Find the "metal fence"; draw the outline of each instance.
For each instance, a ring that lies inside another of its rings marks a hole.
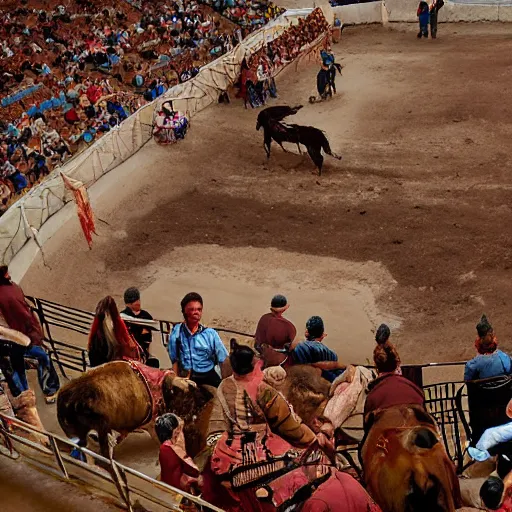
[[[14,459],[18,458],[22,455],[48,471],[72,483],[84,483],[95,488],[101,495],[118,500],[131,512],[137,504],[154,511],[180,511],[180,501],[184,498],[195,503],[199,510],[221,512],[223,511],[198,497],[194,496],[156,480],[134,469],[102,456],[85,448],[80,447],[67,439],[45,431],[41,431],[11,416],[0,414],[0,437],[3,441],[0,445],[0,453]],[[69,455],[75,449],[95,464],[83,462]],[[35,434],[43,440],[43,444],[24,437],[21,433],[30,436]]]
[[[403,374],[424,389],[426,401],[426,408],[437,422],[447,452],[456,465],[459,472],[462,472],[466,458],[467,437],[461,415],[467,415],[467,393],[463,382],[459,380],[448,382],[425,383],[425,371],[436,368],[447,369],[451,367],[461,368],[466,362],[454,362],[450,363],[434,363],[419,365],[402,365]],[[27,297],[41,323],[51,356],[65,377],[67,377],[66,370],[84,372],[89,366],[87,351],[84,345],[75,344],[62,340],[72,332],[86,337],[95,314],[90,312],[65,306],[45,299]],[[177,322],[166,320],[157,320],[162,344],[166,347],[169,334]],[[222,334],[253,338],[252,334],[220,327],[214,328]],[[462,407],[457,408],[456,394],[460,391]]]

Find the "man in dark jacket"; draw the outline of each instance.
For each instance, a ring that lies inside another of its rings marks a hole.
[[[29,337],[31,343],[25,353],[25,357],[34,358],[38,363],[38,379],[47,403],[54,403],[55,395],[60,387],[59,378],[44,347],[44,337],[40,325],[26,301],[21,287],[11,281],[7,266],[0,266],[0,312],[9,328],[17,330]],[[24,392],[29,389],[25,371],[15,371],[15,378]]]

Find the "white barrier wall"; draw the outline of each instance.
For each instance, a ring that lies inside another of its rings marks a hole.
[[[377,23],[382,23],[382,3],[377,1],[378,2],[372,2],[342,6],[333,7],[334,15],[345,25],[353,25]]]

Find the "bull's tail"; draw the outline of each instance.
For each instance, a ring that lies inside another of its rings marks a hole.
[[[320,132],[321,134],[320,140],[321,146],[324,152],[329,155],[336,159],[341,160],[342,158],[343,157],[332,152],[329,142],[327,138],[323,132]]]

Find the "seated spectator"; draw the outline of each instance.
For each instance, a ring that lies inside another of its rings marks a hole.
[[[161,470],[160,478],[162,482],[181,490],[193,494],[200,494],[200,473],[198,468],[193,461],[187,454],[185,446],[185,441],[183,431],[183,420],[174,414],[170,413],[166,413],[156,419],[155,426],[155,430],[158,438],[161,444],[160,448],[159,459]]]
[[[281,349],[294,341],[296,334],[296,328],[290,321],[283,317],[284,312],[288,310],[289,305],[285,296],[281,295],[275,295],[272,300],[270,308],[271,312],[264,315],[259,320],[255,336],[255,348],[261,352],[261,346],[265,344],[277,349]]]
[[[141,309],[140,293],[138,289],[134,287],[129,287],[124,294],[124,300],[126,308],[121,312],[131,317],[147,320],[154,320],[151,314],[145,310]],[[149,351],[152,340],[152,333],[150,329],[140,325],[129,323],[127,326],[130,333],[137,342],[142,350],[146,359],[150,357]]]
[[[512,364],[510,356],[498,349],[497,348],[498,344],[496,336],[493,329],[486,316],[483,314],[480,320],[476,327],[478,335],[475,345],[478,355],[466,363],[464,376],[464,380],[466,381],[496,377],[503,375],[509,375],[512,370]]]
[[[468,449],[469,454],[473,459],[481,462],[489,459],[492,455],[487,451],[498,445],[504,443],[512,442],[512,421],[498,426],[486,429],[480,438],[475,447],[470,446]],[[508,417],[512,419],[512,399],[508,405],[506,411]]]
[[[338,376],[342,374],[346,367],[339,362],[337,354],[322,343],[323,340],[327,335],[324,330],[324,324],[322,318],[318,316],[312,316],[306,323],[305,340],[298,343],[292,343],[291,348],[290,355],[294,364],[306,364],[322,370],[322,377],[332,383]]]
[[[117,306],[114,300],[111,296],[107,296],[99,302],[96,308],[96,313],[90,330],[88,344],[88,352],[90,364],[93,367],[115,360],[129,360],[144,361],[143,354],[137,343],[129,333],[124,321],[120,317]]]
[[[388,325],[382,324],[377,331],[376,336],[377,345],[374,350],[373,357],[376,368],[378,373],[378,377],[368,385],[369,392],[365,403],[364,412],[365,428],[368,415],[374,411],[400,405],[419,405],[423,407],[425,399],[423,391],[415,384],[400,374],[400,357],[394,345],[389,341],[390,331]]]

